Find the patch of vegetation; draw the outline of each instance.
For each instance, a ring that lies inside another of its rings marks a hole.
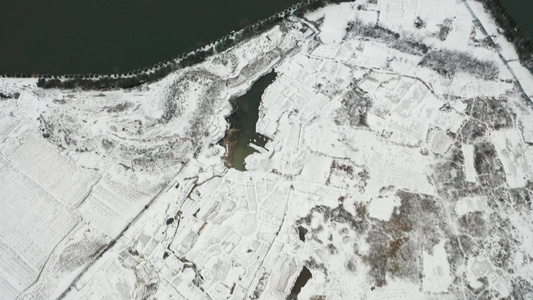
[[[512,293],[512,299],[533,299],[533,284],[532,284],[521,276],[516,276],[518,277],[513,278],[511,283],[512,285],[512,290],[511,295]]]
[[[493,187],[498,186],[504,183],[506,179],[506,176],[502,165],[500,161],[497,156],[496,150],[492,144],[486,141],[482,141],[474,145],[474,166],[476,171],[479,175],[479,180],[481,185],[485,187]]]
[[[464,72],[479,78],[490,80],[497,78],[499,70],[496,64],[492,61],[484,60],[480,60],[468,53],[452,50],[441,50],[437,51],[433,51],[426,55],[418,65],[434,70],[444,77],[451,78],[458,72]]]
[[[261,277],[258,282],[254,291],[250,296],[249,298],[253,300],[258,299],[259,299],[262,293],[266,287],[270,274],[265,272]]]
[[[453,20],[448,18],[444,20],[443,24],[440,25],[440,29],[438,35],[438,36],[441,41],[445,41],[446,40],[448,35],[451,30],[451,27]]]
[[[50,78],[42,77],[38,79],[37,86],[45,89],[50,88],[75,89],[88,90],[95,90],[119,88],[132,88],[148,82],[154,82],[161,79],[169,74],[177,68],[177,64],[172,61],[161,66],[156,66],[149,69],[139,70],[122,74],[102,75],[94,76],[90,74],[83,74],[56,76]],[[190,56],[190,60],[197,59],[198,54],[194,54]]]
[[[497,99],[493,97],[478,97],[478,98],[466,100],[465,102],[468,106],[466,110],[467,114],[473,118],[487,124],[492,128],[496,130],[513,127],[514,123],[515,115],[511,110],[508,105],[507,99]]]
[[[476,192],[476,187],[472,184],[466,182],[466,179],[463,153],[462,152],[458,145],[453,145],[446,155],[445,160],[439,162],[433,166],[434,173],[432,182],[435,186],[440,197],[445,199],[456,200],[460,198]]]
[[[367,113],[369,109],[372,105],[372,101],[369,95],[363,90],[358,87],[355,83],[351,83],[348,92],[344,96],[342,101],[343,107],[338,112],[340,119],[344,119],[348,121],[351,126],[359,127],[363,126],[367,127]],[[336,119],[336,123],[340,124],[342,120]]]
[[[421,16],[419,16],[415,19],[414,26],[415,24],[415,28],[420,29],[425,27],[426,25],[424,21],[419,17]]]
[[[309,229],[312,237],[314,233],[327,237],[329,228],[338,229],[341,236],[350,235],[350,231],[357,236],[365,237],[370,248],[367,255],[360,253],[357,244],[344,244],[340,248],[332,242],[314,240],[313,237],[309,238],[310,242],[316,241],[329,253],[333,255],[339,254],[338,249],[353,249],[354,257],[343,257],[347,270],[355,270],[357,261],[353,258],[358,257],[364,263],[370,267],[368,275],[373,279],[375,286],[386,286],[388,276],[401,278],[419,282],[422,275],[422,250],[430,251],[441,239],[446,238],[446,232],[450,232],[449,227],[442,217],[443,212],[436,198],[428,195],[399,191],[395,195],[401,199],[401,206],[393,213],[388,221],[370,218],[364,204],[358,203],[355,207],[356,214],[354,215],[344,209],[341,203],[336,209],[325,206],[315,206],[308,215],[298,221],[296,225],[304,223],[310,225],[313,218],[322,218],[321,226]]]
[[[295,15],[299,17],[303,17],[306,13],[314,11],[325,6],[329,4],[339,4],[345,2],[352,2],[352,0],[303,0],[295,13]]]
[[[513,206],[518,207],[520,207],[524,209],[532,209],[533,207],[532,197],[531,192],[524,188],[518,188],[520,189],[515,189],[511,190],[509,194],[510,196],[510,202],[511,200]]]
[[[471,212],[464,215],[460,217],[458,221],[459,227],[464,234],[468,234],[474,237],[481,238],[485,237],[487,232],[487,225],[482,212],[477,211],[475,212]]]
[[[474,120],[468,120],[463,126],[460,131],[460,141],[465,144],[472,144],[477,140],[481,138],[486,134],[487,130],[488,130],[486,125],[478,121]]]
[[[403,37],[398,33],[380,26],[376,25],[365,24],[360,19],[349,23],[346,29],[346,34],[345,38],[348,36],[357,36],[374,39],[385,43],[392,48],[408,54],[417,55],[423,55],[427,53],[429,49],[426,45],[412,38],[407,37]]]
[[[475,295],[479,295],[489,287],[489,281],[487,277],[486,276],[483,276],[478,278],[477,277],[477,281],[481,282],[482,285],[478,288],[475,289],[473,288],[468,284],[467,283],[466,287],[471,294]],[[487,298],[476,298],[479,299],[489,299]],[[471,297],[471,299],[475,298],[477,297]]]
[[[421,249],[431,252],[433,247],[444,237],[444,232],[448,232],[449,228],[445,221],[440,217],[443,213],[436,199],[432,196],[402,191],[398,191],[396,195],[401,199],[401,205],[398,210],[392,214],[389,221],[380,221],[375,223],[367,235],[367,241],[370,245],[369,256],[365,259],[371,268],[369,275],[373,278],[376,286],[385,286],[387,276],[403,278],[418,282],[422,274],[422,268]]]
[[[336,159],[332,163],[330,169],[330,173],[326,182],[327,185],[335,186],[335,187],[343,189],[352,190],[350,189],[356,190],[361,193],[363,193],[367,185],[368,180],[370,179],[370,175],[367,168],[364,166],[358,166],[354,164],[349,160]]]
[[[29,78],[36,77],[36,74],[22,73],[6,73],[4,74],[0,74],[0,78]],[[50,74],[48,74],[43,75],[46,76]]]
[[[0,100],[14,99],[18,99],[20,97],[20,93],[16,92],[18,93],[6,94],[0,92]]]
[[[297,221],[297,225],[305,223],[309,227],[311,224],[312,217],[314,214],[322,216],[323,223],[331,222],[335,222],[343,224],[347,224],[353,230],[357,232],[364,232],[367,228],[368,224],[365,221],[365,216],[359,215],[355,216],[348,211],[342,206],[340,204],[337,208],[333,208],[323,205],[320,205],[313,207],[308,215],[302,218]],[[311,229],[311,233],[313,233],[313,229]]]

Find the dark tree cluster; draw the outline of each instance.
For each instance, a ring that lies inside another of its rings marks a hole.
[[[23,73],[6,73],[4,74],[0,74],[0,77],[5,78],[27,78],[36,77],[36,75],[35,74]]]
[[[348,119],[351,126],[367,126],[367,113],[369,109],[372,105],[372,101],[368,94],[357,86],[356,84],[352,83],[349,90],[342,101],[343,107],[341,111],[344,118]]]
[[[418,16],[415,21],[414,24],[417,29],[421,29],[421,28],[425,27],[425,22],[419,17],[421,16]]]
[[[13,99],[18,99],[20,95],[20,93],[6,94],[5,94],[1,92],[0,93],[0,100]]]
[[[446,40],[448,35],[451,30],[452,24],[452,20],[450,19],[445,19],[443,23],[443,24],[440,25],[439,35],[438,33],[439,38],[441,41],[445,41]]]
[[[346,35],[352,34],[358,36],[374,39],[386,43],[390,47],[405,53],[416,55],[423,55],[427,53],[429,49],[428,46],[413,39],[403,37],[398,33],[378,25],[373,25],[365,24],[359,20],[348,23],[346,30]]]
[[[137,73],[132,72],[121,75],[101,75],[97,76],[67,75],[61,77],[63,78],[50,78],[40,77],[37,83],[37,86],[43,88],[55,88],[72,89],[93,90],[97,90],[115,88],[132,88],[148,82],[153,82],[159,80],[172,72],[175,68],[169,65],[166,65],[152,71],[135,74]]]
[[[468,106],[466,112],[470,116],[477,120],[481,121],[485,124],[496,130],[513,127],[514,123],[515,115],[509,107],[507,101],[504,97],[500,99],[492,97],[476,97],[478,98],[465,100],[465,102]]]
[[[438,51],[433,51],[426,55],[419,64],[424,67],[431,69],[448,78],[452,77],[457,71],[461,71],[482,79],[491,80],[497,77],[499,70],[496,64],[492,61],[484,60],[480,60],[474,57],[469,53],[451,50],[440,50]]]
[[[502,165],[500,160],[498,159],[495,147],[491,143],[484,141],[474,144],[474,166],[479,177],[480,184],[485,187],[489,187],[498,186],[502,185],[505,181],[506,176]]]
[[[337,4],[345,2],[352,2],[352,0],[304,0],[300,2],[300,5],[296,12],[295,12],[297,17],[303,17],[306,13],[314,11],[317,9],[321,8],[329,4]]]
[[[353,22],[349,22],[345,32],[351,33],[357,36],[367,37],[387,42],[399,39],[400,38],[400,34],[393,31],[385,28],[378,25],[374,25],[364,24],[361,20],[357,20]]]

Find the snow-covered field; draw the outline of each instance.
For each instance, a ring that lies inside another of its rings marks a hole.
[[[318,9],[301,19],[295,18],[196,66],[177,71],[158,82],[127,90],[95,91],[45,90],[37,88],[35,79],[0,79],[0,93],[20,96],[0,101],[0,299],[263,299],[488,299],[493,298],[528,299],[533,297],[533,231],[532,214],[533,150],[533,109],[528,97],[533,96],[533,76],[517,62],[507,62],[518,57],[480,3],[473,0],[359,0]],[[246,172],[226,168],[223,162],[224,148],[218,145],[228,126],[225,117],[231,113],[230,99],[245,93],[257,79],[274,68],[278,78],[264,91],[256,130],[270,139],[264,148],[246,158]],[[305,268],[312,273],[308,281],[297,280]],[[490,37],[499,47],[482,41]]]

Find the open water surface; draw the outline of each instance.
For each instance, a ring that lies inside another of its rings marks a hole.
[[[290,6],[299,0],[88,0],[19,0],[17,1],[0,1],[0,73],[50,73],[54,74],[77,73],[117,73],[150,66],[158,62],[177,57],[180,53],[192,50],[197,47],[215,40],[232,30],[237,30],[248,23],[252,23]],[[533,39],[533,0],[501,0],[521,28]]]
[[[179,54],[216,40],[231,31],[269,16],[290,6],[299,0],[87,0],[20,0],[16,1],[0,1],[0,73],[50,73],[54,74],[77,73],[111,73],[124,72],[150,66],[161,61],[177,57]]]
[[[237,170],[246,171],[245,162],[245,158],[249,155],[258,151],[248,145],[251,143],[259,147],[264,147],[268,141],[268,138],[256,132],[256,125],[259,115],[259,108],[264,90],[276,79],[276,73],[273,71],[265,75],[255,82],[251,88],[244,95],[232,100],[234,111],[228,118],[230,125],[229,131],[234,131],[233,136],[231,140],[233,143],[228,163]]]
[[[528,35],[529,39],[533,40],[533,1],[529,0],[499,0],[502,4],[512,16],[517,23],[520,28]]]

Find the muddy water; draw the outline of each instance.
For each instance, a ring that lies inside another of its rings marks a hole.
[[[245,171],[246,169],[244,160],[249,155],[258,151],[249,145],[251,143],[264,148],[268,138],[256,132],[256,124],[258,120],[259,108],[264,90],[276,79],[276,74],[273,70],[270,74],[265,75],[255,82],[249,91],[245,94],[237,98],[232,100],[234,112],[228,118],[231,128],[227,131],[226,136],[222,141],[222,145],[227,148],[226,155],[226,164],[238,170]]]

